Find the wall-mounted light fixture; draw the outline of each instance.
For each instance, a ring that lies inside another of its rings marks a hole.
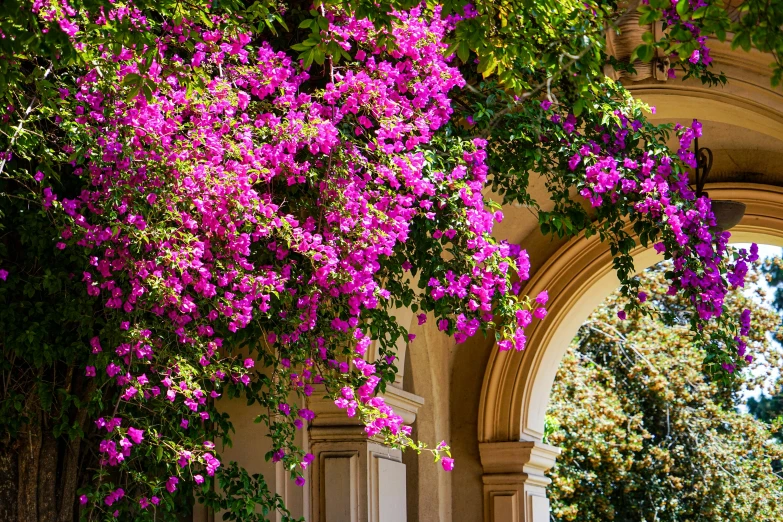
[[[744,215],[746,208],[745,203],[729,200],[712,200],[712,210],[716,218],[717,228],[723,231],[727,230],[737,225],[741,220]],[[708,193],[703,190],[708,176],[712,167],[713,161],[713,153],[708,147],[699,147],[698,138],[694,142],[694,150],[697,164],[695,168],[696,197],[707,196],[708,198]]]

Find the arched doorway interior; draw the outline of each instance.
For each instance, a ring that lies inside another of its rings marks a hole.
[[[567,243],[534,273],[523,291],[532,296],[545,289],[550,293],[549,314],[545,321],[533,325],[528,331],[528,348],[522,352],[500,352],[494,349],[488,363],[482,388],[479,416],[479,440],[484,477],[484,519],[493,522],[549,522],[549,506],[545,491],[549,481],[545,474],[554,464],[559,450],[542,442],[549,397],[560,362],[580,325],[599,304],[620,285],[612,267],[612,257],[607,246],[594,238],[579,237]],[[707,187],[712,198],[742,201],[747,207],[745,217],[732,231],[732,241],[740,243],[754,242],[783,247],[783,187],[743,183],[720,183]],[[633,254],[637,271],[648,268],[662,259],[650,248],[639,247]]]

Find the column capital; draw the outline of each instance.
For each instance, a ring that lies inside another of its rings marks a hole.
[[[325,388],[320,384],[308,399],[308,407],[317,414],[309,428],[310,451],[315,457],[311,469],[311,522],[405,522],[407,514],[406,505],[406,469],[402,461],[401,451],[384,446],[378,437],[368,438],[363,426],[357,417],[348,417],[345,411],[337,408],[332,399],[327,396]],[[384,393],[379,395],[408,425],[414,421],[419,408],[424,402],[423,398],[389,385]]]
[[[481,462],[485,474],[501,474],[518,473],[542,475],[554,466],[556,457],[561,454],[561,449],[541,442],[520,441],[518,442],[488,442],[479,444]]]
[[[345,411],[337,408],[332,400],[326,396],[324,385],[317,385],[308,400],[308,406],[316,415],[311,426],[361,426],[361,422],[355,417],[348,417]],[[394,411],[397,415],[401,416],[406,424],[411,424],[415,421],[418,410],[424,403],[424,399],[414,394],[393,386],[387,386],[386,391],[379,395]]]
[[[549,522],[549,502],[546,496],[546,488],[552,481],[544,474],[555,465],[555,459],[562,451],[558,448],[538,441],[515,441],[511,442],[495,442],[483,443],[479,445],[481,461],[484,471],[483,479],[484,489],[484,522]]]

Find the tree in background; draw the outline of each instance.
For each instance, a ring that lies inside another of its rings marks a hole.
[[[561,521],[734,521],[775,521],[783,519],[783,478],[774,472],[772,463],[783,456],[783,445],[771,439],[775,426],[738,411],[741,387],[763,385],[771,367],[780,367],[780,353],[765,335],[777,327],[779,320],[775,311],[758,303],[761,297],[734,290],[724,303],[728,310],[738,312],[753,307],[747,351],[755,360],[732,387],[719,386],[702,370],[703,353],[694,345],[687,325],[688,305],[679,297],[668,292],[663,265],[646,271],[639,279],[648,302],[662,313],[661,317],[643,316],[631,311],[623,321],[616,311],[625,307],[628,299],[615,292],[584,323],[563,361],[554,386],[548,417],[548,442],[564,449],[552,474],[551,500],[555,519]],[[751,281],[757,281],[760,276],[757,270],[751,274]]]
[[[783,258],[779,257],[765,259],[762,269],[768,284],[774,291],[773,298],[773,305],[779,312],[783,313]]]
[[[760,420],[769,423],[777,421],[783,417],[783,379],[779,374],[770,394],[762,393],[758,398],[752,397],[748,399],[747,404],[750,413]],[[783,259],[779,256],[764,260],[762,271],[769,286],[774,290],[773,305],[778,312],[783,318]],[[775,337],[779,343],[783,340],[783,332],[780,322],[774,332]],[[783,439],[783,431],[779,431],[775,434],[779,439]]]

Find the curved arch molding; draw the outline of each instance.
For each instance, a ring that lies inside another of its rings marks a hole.
[[[486,368],[480,400],[478,433],[480,442],[526,441],[537,442],[542,440],[550,393],[560,362],[579,327],[594,309],[612,292],[618,288],[619,282],[612,268],[612,257],[607,246],[594,237],[586,239],[582,236],[568,242],[531,276],[522,292],[532,296],[545,289],[549,291],[548,317],[543,321],[537,321],[529,327],[527,348],[522,352],[500,352],[494,347]],[[729,199],[744,202],[747,208],[744,218],[732,231],[732,242],[753,242],[783,246],[783,188],[751,183],[722,183],[711,185],[708,189],[713,199]],[[633,254],[637,270],[642,270],[663,259],[650,248],[638,247]]]

